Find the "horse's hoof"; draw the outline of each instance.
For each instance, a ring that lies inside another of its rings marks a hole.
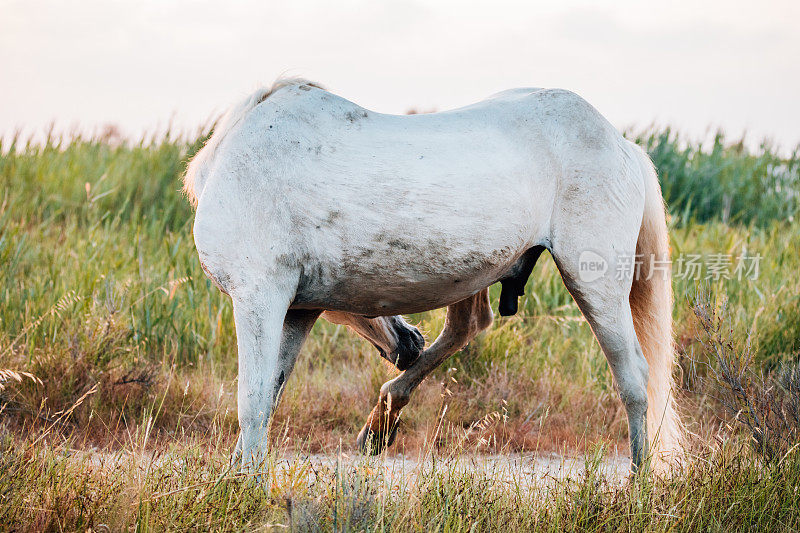
[[[395,353],[395,359],[393,363],[399,371],[403,371],[410,367],[419,357],[423,350],[425,342],[424,338],[416,327],[400,330],[399,335],[399,341],[397,349]]]
[[[357,447],[362,454],[369,455],[377,455],[383,452],[387,447],[392,445],[395,439],[397,430],[397,425],[396,423],[387,436],[385,431],[373,432],[367,424],[361,431],[357,438]]]

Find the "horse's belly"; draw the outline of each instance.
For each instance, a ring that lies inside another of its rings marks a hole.
[[[481,280],[474,278],[466,281],[452,280],[443,283],[441,279],[437,280],[421,280],[408,283],[399,283],[395,279],[379,285],[381,280],[370,280],[364,283],[357,283],[352,279],[338,283],[332,292],[324,289],[319,290],[309,287],[298,293],[292,307],[297,308],[310,308],[334,310],[369,316],[381,316],[416,313],[444,307],[461,300],[477,292],[497,279],[485,278]]]
[[[474,194],[448,195],[446,202],[421,186],[409,189],[408,195],[393,194],[371,195],[368,189],[332,204],[320,201],[323,205],[338,205],[336,216],[326,215],[326,209],[316,209],[320,214],[304,223],[298,234],[303,236],[304,243],[300,248],[306,251],[295,306],[330,309],[375,316],[414,313],[446,306],[468,297],[500,279],[529,248],[538,244],[545,237],[550,209],[548,201],[543,208],[531,200],[532,195],[509,186],[501,186],[482,195],[479,187],[470,187]]]
[[[414,247],[385,250],[379,248],[367,251],[362,248],[359,253],[343,255],[341,262],[333,263],[318,262],[305,267],[294,303],[294,307],[331,309],[372,316],[415,313],[447,306],[468,297],[495,282],[503,276],[525,250],[525,246],[520,243],[515,247],[510,245],[481,253],[471,250],[459,254],[443,248],[426,252]]]

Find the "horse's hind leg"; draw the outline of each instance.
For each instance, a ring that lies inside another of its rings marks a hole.
[[[258,468],[265,459],[268,447],[268,431],[270,418],[294,365],[303,343],[320,313],[319,311],[288,310],[290,296],[279,291],[271,292],[259,290],[245,296],[239,291],[232,295],[239,356],[238,389],[238,417],[241,431],[235,454],[241,458],[243,468]]]
[[[422,381],[428,375],[448,357],[461,349],[481,331],[489,327],[493,319],[487,288],[478,293],[448,307],[444,328],[433,344],[405,371],[400,376],[382,385],[378,403],[373,409],[359,435],[357,441],[360,451],[367,453],[379,453],[394,440],[400,411],[409,401],[411,394]]]
[[[632,279],[624,269],[618,269],[628,257],[631,262],[635,258],[636,232],[629,228],[618,227],[613,231],[593,236],[574,221],[567,232],[559,234],[551,251],[566,286],[590,325],[595,336],[608,361],[619,394],[626,410],[628,418],[633,469],[638,469],[647,454],[648,444],[646,427],[648,366],[635,331],[629,300]],[[595,220],[594,228],[615,228],[610,222],[607,226]]]

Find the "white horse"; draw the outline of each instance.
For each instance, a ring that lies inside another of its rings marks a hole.
[[[673,399],[672,297],[668,265],[669,251],[664,208],[656,173],[645,152],[622,137],[588,102],[566,90],[528,88],[505,91],[479,103],[456,110],[424,115],[396,116],[372,112],[304,80],[289,79],[255,92],[223,117],[205,147],[191,160],[184,182],[186,192],[197,208],[193,234],[204,272],[233,302],[239,357],[238,414],[241,429],[236,453],[245,468],[262,461],[267,450],[268,422],[306,336],[323,311],[329,320],[349,325],[372,342],[404,372],[382,386],[379,399],[358,438],[360,448],[377,452],[393,441],[399,413],[425,376],[493,322],[487,287],[502,281],[501,314],[512,314],[540,251],[548,250],[606,356],[628,416],[633,470],[651,453],[655,463],[680,449],[682,430]],[[448,306],[445,329],[426,351],[419,332],[396,315],[425,311]]]

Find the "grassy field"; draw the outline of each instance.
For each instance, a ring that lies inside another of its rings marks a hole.
[[[366,465],[309,473],[303,453],[353,453],[355,437],[377,397],[379,386],[394,374],[372,346],[341,327],[319,321],[300,358],[275,417],[272,435],[277,457],[293,457],[266,494],[226,465],[238,427],[235,414],[236,349],[230,302],[205,279],[193,248],[190,207],[180,194],[180,173],[203,139],[168,138],[132,145],[109,139],[51,139],[41,146],[13,142],[0,148],[0,474],[0,523],[15,529],[85,530],[105,524],[112,529],[262,528],[289,526],[305,529],[426,530],[490,529],[494,526],[615,530],[800,528],[797,439],[800,336],[800,154],[782,155],[766,144],[755,152],[721,137],[702,149],[666,129],[637,136],[657,165],[670,209],[673,258],[701,264],[701,272],[675,276],[675,314],[681,403],[695,456],[686,472],[671,479],[641,479],[619,485],[590,467],[585,475],[544,488],[496,486],[481,473],[420,472],[418,483],[388,489],[377,470]],[[517,316],[502,319],[423,383],[405,411],[394,451],[435,455],[556,451],[624,453],[627,447],[626,421],[601,352],[548,256],[536,267]],[[143,463],[117,460],[101,466],[81,452],[91,448],[113,457],[154,454],[163,459]],[[443,324],[443,310],[411,316],[430,342]]]

